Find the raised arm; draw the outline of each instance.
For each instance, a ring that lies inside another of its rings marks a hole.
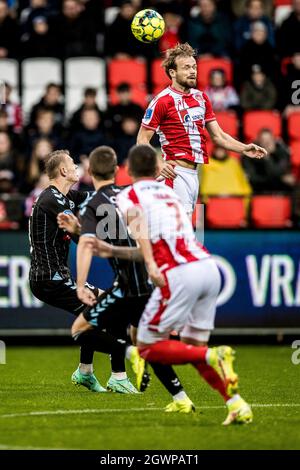
[[[267,151],[263,148],[253,143],[245,144],[233,138],[228,134],[223,131],[215,119],[212,121],[208,122],[206,126],[211,138],[213,143],[227,150],[237,152],[242,154],[251,158],[256,158],[260,159],[267,155]]]

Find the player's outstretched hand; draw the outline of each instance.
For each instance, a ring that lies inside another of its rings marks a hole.
[[[165,285],[165,279],[163,275],[160,271],[158,267],[154,261],[153,263],[149,264],[147,264],[147,267],[148,273],[154,285],[158,287],[164,287]]]
[[[77,296],[81,302],[82,302],[87,305],[92,307],[92,306],[96,304],[97,300],[94,294],[91,290],[86,287],[77,287]]]
[[[113,256],[112,250],[112,246],[106,242],[103,241],[96,238],[93,238],[87,242],[88,246],[92,249],[93,255],[96,256],[103,258],[109,258]]]
[[[263,148],[253,143],[251,143],[247,145],[245,149],[242,153],[247,156],[251,158],[258,158],[258,159],[262,158],[267,155],[267,151]]]
[[[159,175],[167,179],[175,179],[177,175],[176,174],[174,170],[175,163],[168,162],[164,162],[163,166]]]
[[[61,212],[57,216],[57,221],[59,228],[60,228],[67,231],[68,232],[73,234],[77,234],[80,229],[80,224],[77,218],[74,214]]]

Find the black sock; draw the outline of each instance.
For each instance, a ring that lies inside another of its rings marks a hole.
[[[170,365],[166,365],[158,363],[150,363],[151,366],[155,374],[160,381],[169,392],[173,396],[182,391],[183,391],[183,387],[178,377],[173,369]]]
[[[125,364],[125,354],[117,351],[115,352],[114,352],[110,355],[111,365],[112,372],[124,372],[126,371]],[[120,340],[118,341],[123,341],[121,340]],[[126,346],[125,349],[126,351]]]
[[[93,362],[94,350],[89,347],[90,346],[82,345],[80,349],[80,363],[85,364],[92,364]]]
[[[73,336],[74,341],[81,346],[85,346],[95,351],[110,354],[121,356],[122,354],[125,359],[126,343],[118,340],[113,336],[106,332],[97,330],[90,330],[82,333],[78,333]]]

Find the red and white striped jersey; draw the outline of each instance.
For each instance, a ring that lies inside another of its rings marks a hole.
[[[206,94],[197,89],[191,89],[189,93],[183,93],[169,86],[161,92],[151,101],[142,121],[142,126],[146,128],[157,132],[159,136],[164,159],[171,160],[185,159],[197,163],[208,163],[208,158],[206,145],[205,124],[216,119],[209,99]]]
[[[173,190],[167,186],[161,184],[153,179],[142,179],[122,191],[117,197],[117,204],[120,210],[125,216],[133,210],[137,206],[141,208],[146,219],[148,227],[149,238],[152,245],[153,253],[157,265],[164,271],[175,267],[179,265],[204,259],[210,256],[206,249],[197,241],[192,225],[181,203],[179,198]]]

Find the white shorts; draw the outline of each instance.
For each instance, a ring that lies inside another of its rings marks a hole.
[[[193,213],[197,202],[199,191],[199,185],[198,170],[191,169],[183,167],[177,165],[173,168],[177,176],[174,180],[168,179],[164,179],[164,184],[168,185],[168,186],[173,188],[176,193],[179,197],[187,213],[189,214]]]
[[[152,294],[146,306],[138,326],[138,333],[137,338],[139,342],[150,344],[167,339],[171,331],[174,330],[180,333],[181,337],[192,338],[198,341],[208,341],[211,331],[214,327],[214,323],[217,297],[219,293],[221,284],[221,280],[219,271],[215,262],[211,257],[206,259],[185,264],[179,266],[169,270],[165,273],[167,284],[162,288],[156,288]]]

